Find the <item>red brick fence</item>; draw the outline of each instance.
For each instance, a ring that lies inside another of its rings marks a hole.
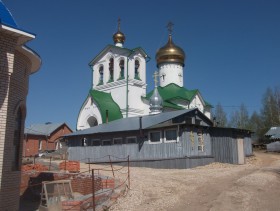
[[[127,159],[127,165],[118,166],[110,162],[110,156],[108,163],[97,168],[93,163],[87,163],[88,167],[86,171],[80,173],[80,162],[74,161],[63,161],[57,165],[57,170],[53,171],[49,171],[45,169],[54,169],[53,164],[46,163],[45,165],[36,164],[32,166],[31,164],[22,167],[22,176],[20,193],[22,198],[37,198],[39,201],[42,188],[42,181],[48,181],[63,180],[67,179],[71,180],[71,184],[73,192],[76,192],[86,197],[81,200],[63,201],[62,206],[63,210],[80,210],[81,208],[95,210],[95,208],[99,209],[101,207],[109,207],[116,198],[123,193],[126,188],[130,186],[129,156]]]

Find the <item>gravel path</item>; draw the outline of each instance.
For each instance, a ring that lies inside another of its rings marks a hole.
[[[131,167],[131,187],[126,196],[118,199],[117,203],[110,208],[111,211],[118,211],[171,210],[181,211],[190,210],[209,210],[213,211],[226,210],[280,210],[280,154],[270,154],[262,152],[256,152],[254,157],[248,158],[245,165],[236,165],[215,163],[205,166],[191,169],[175,170]]]

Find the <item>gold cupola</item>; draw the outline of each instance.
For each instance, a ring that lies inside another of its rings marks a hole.
[[[156,54],[157,67],[159,67],[160,64],[165,63],[178,63],[184,66],[185,54],[183,50],[179,47],[174,44],[172,40],[172,33],[171,35],[172,29],[169,29],[169,36],[167,44],[159,49]]]
[[[120,17],[118,20],[118,30],[113,36],[113,40],[115,45],[121,47],[122,47],[123,44],[125,40],[125,37],[124,32],[123,34],[120,30]]]

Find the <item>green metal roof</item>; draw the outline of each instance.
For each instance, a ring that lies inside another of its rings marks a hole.
[[[210,107],[213,108],[213,106],[208,102],[204,100],[206,107]]]
[[[89,94],[97,104],[99,109],[101,113],[103,123],[107,122],[106,121],[106,110],[108,110],[108,120],[109,122],[115,120],[123,118],[122,114],[118,105],[113,99],[111,95],[111,93],[107,93],[95,90],[90,90]]]
[[[199,93],[199,90],[195,89],[196,90],[187,90],[186,88],[182,87],[179,86],[173,83],[170,84],[164,87],[159,87],[157,88],[159,93],[163,100],[164,101],[163,104],[164,107],[168,107],[176,109],[182,109],[184,108],[173,103],[171,102],[174,100],[184,100],[189,102],[194,98],[197,93]],[[148,100],[152,96],[153,92],[154,91],[152,91],[148,93],[145,98]],[[211,107],[211,106],[208,102],[204,101],[206,105]]]
[[[163,107],[166,108],[170,108],[178,110],[184,109],[184,108],[173,103],[172,102],[164,101],[163,103]]]
[[[190,101],[195,95],[198,91],[199,90],[188,90],[183,87],[179,87],[178,85],[172,83],[164,87],[158,87],[158,91],[164,101],[168,101],[176,99],[180,99]],[[152,90],[151,92],[147,94],[146,98],[149,99],[151,96],[153,92]]]
[[[113,45],[110,44],[108,45],[97,55],[90,61],[89,66],[95,65],[93,64],[102,56],[111,49],[119,49],[125,51],[127,55],[123,54],[123,56],[128,56],[128,55],[137,51],[139,51],[145,58],[148,57],[149,57],[144,50],[140,47],[135,48],[131,49],[120,47]]]

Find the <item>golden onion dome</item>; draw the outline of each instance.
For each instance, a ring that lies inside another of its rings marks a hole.
[[[123,44],[125,40],[125,36],[119,29],[113,36],[113,40],[115,44],[118,43],[122,43]]]
[[[185,53],[184,52],[181,48],[177,46],[173,43],[171,34],[169,34],[168,43],[157,51],[156,56],[157,66],[158,66],[163,63],[179,63],[183,65],[184,66]]]
[[[121,21],[119,17],[118,20],[118,30],[113,36],[114,45],[115,44],[119,43],[123,44],[125,40],[125,36],[120,30],[120,25]]]

